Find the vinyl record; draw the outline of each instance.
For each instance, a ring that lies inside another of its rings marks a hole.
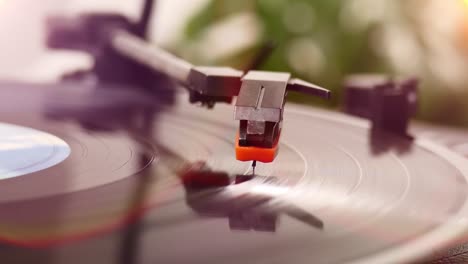
[[[54,166],[21,176],[0,181],[0,239],[19,246],[0,249],[0,257],[16,262],[32,258],[38,263],[81,263],[85,262],[114,263],[119,259],[141,263],[395,263],[418,260],[456,240],[466,228],[468,166],[464,158],[429,140],[371,132],[365,121],[330,112],[290,105],[286,109],[280,152],[273,164],[258,164],[255,177],[251,178],[251,164],[236,161],[233,149],[237,125],[232,116],[232,105],[218,105],[211,111],[187,104],[185,96],[181,96],[179,106],[153,115],[154,127],[150,134],[101,129],[65,118],[50,118],[46,111],[30,113],[0,114],[0,121],[44,132],[66,142],[70,149],[69,157]],[[42,249],[34,250],[26,248],[38,246]]]

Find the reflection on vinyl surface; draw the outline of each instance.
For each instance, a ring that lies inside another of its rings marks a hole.
[[[12,263],[32,260],[36,263],[82,263],[85,259],[95,263],[115,263],[123,258],[128,263],[335,263],[356,261],[371,263],[388,259],[387,252],[395,261],[411,259],[455,236],[463,224],[459,215],[466,212],[466,170],[458,160],[424,140],[414,140],[412,147],[402,152],[391,148],[377,155],[372,151],[367,124],[351,118],[293,106],[286,110],[281,150],[275,164],[259,164],[256,170],[257,177],[252,178],[250,164],[235,161],[233,150],[236,126],[229,106],[216,106],[217,111],[211,112],[184,103],[168,112],[147,112],[138,101],[132,112],[140,116],[123,122],[112,122],[131,129],[90,129],[70,111],[68,117],[52,119],[44,107],[33,116],[29,113],[0,114],[0,121],[40,130],[63,139],[71,148],[70,156],[64,161],[50,168],[19,177],[0,181],[0,237],[6,244],[0,250],[0,257]],[[205,164],[194,168],[200,173],[186,181],[187,168],[201,161]],[[154,131],[142,126],[139,120],[149,116],[154,120]],[[384,142],[405,145],[408,139],[386,136]],[[412,251],[402,250],[402,245]]]

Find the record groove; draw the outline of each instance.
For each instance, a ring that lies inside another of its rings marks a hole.
[[[406,138],[370,133],[367,122],[341,115],[293,106],[287,107],[279,157],[273,164],[259,164],[256,171],[259,179],[221,189],[197,191],[182,185],[180,172],[186,165],[203,160],[213,171],[224,172],[232,176],[250,174],[250,164],[235,161],[233,148],[237,125],[232,119],[232,107],[217,105],[214,112],[183,104],[172,111],[157,118],[154,138],[129,139],[122,133],[88,133],[72,124],[17,122],[57,135],[68,143],[72,150],[70,158],[39,176],[41,184],[30,182],[34,175],[0,182],[0,237],[22,244],[36,244],[52,238],[46,245],[59,243],[87,233],[91,238],[63,246],[69,263],[75,263],[77,251],[108,245],[120,231],[110,232],[143,212],[145,231],[140,234],[140,258],[145,263],[308,263],[337,263],[346,262],[367,263],[408,261],[427,255],[429,248],[444,245],[459,235],[466,226],[463,216],[467,211],[467,186],[468,168],[460,157],[428,140],[416,138],[413,143]],[[34,208],[40,208],[45,212],[40,221],[33,220]],[[249,230],[240,230],[233,224],[261,225]],[[28,189],[25,194],[13,194],[10,189]],[[53,229],[56,222],[63,224],[63,230]],[[316,224],[315,217],[323,222],[323,230]],[[241,215],[243,223],[232,217]],[[19,234],[14,230],[29,230]],[[143,151],[147,159],[140,158]],[[110,235],[102,236],[103,230]]]

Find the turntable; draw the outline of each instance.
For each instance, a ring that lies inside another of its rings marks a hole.
[[[326,98],[330,96],[328,90],[292,77],[287,73],[277,74],[246,70],[209,68],[194,66],[149,43],[146,34],[152,1],[147,1],[139,22],[134,23],[117,14],[88,14],[76,19],[51,19],[48,43],[50,48],[70,48],[83,50],[94,56],[95,64],[92,70],[66,73],[61,82],[45,84],[12,82],[0,82],[0,258],[6,263],[365,263],[398,263],[463,261],[463,247],[456,248],[447,254],[444,250],[462,242],[468,226],[468,167],[464,133],[445,133],[424,125],[407,126],[416,104],[416,82],[412,79],[400,81],[378,79],[367,88],[353,82],[345,109],[348,114],[284,103],[287,91],[303,92]],[[258,165],[264,156],[259,150],[276,150]],[[250,148],[248,158],[239,158],[243,147]],[[391,114],[395,109],[405,109],[396,119]],[[229,104],[238,96],[236,106]]]

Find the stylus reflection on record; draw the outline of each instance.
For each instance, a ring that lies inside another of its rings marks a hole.
[[[259,164],[256,170],[257,177],[252,177],[250,164],[234,161],[233,147],[236,130],[229,106],[216,106],[217,112],[210,112],[185,104],[161,109],[146,101],[154,102],[150,96],[138,96],[139,92],[123,90],[121,98],[95,96],[97,108],[89,112],[93,90],[78,93],[86,96],[69,98],[68,94],[75,91],[61,90],[63,101],[48,91],[38,90],[24,95],[24,100],[6,89],[0,91],[1,105],[14,107],[0,107],[0,121],[32,128],[49,133],[64,140],[71,148],[70,157],[56,166],[39,172],[0,182],[0,239],[17,245],[46,247],[44,251],[58,250],[67,263],[79,263],[80,252],[91,252],[93,248],[109,248],[98,256],[101,263],[111,263],[119,251],[123,259],[137,259],[141,263],[205,263],[221,260],[225,263],[289,262],[302,263],[313,257],[315,263],[330,263],[366,260],[369,256],[385,252],[394,246],[437,232],[447,234],[466,209],[466,173],[456,159],[451,161],[441,157],[439,150],[424,142],[390,135],[371,135],[366,125],[360,121],[334,114],[292,106],[287,109],[281,152],[273,164]],[[129,253],[122,253],[122,247],[130,249]],[[36,111],[28,110],[28,105],[36,107]]]

